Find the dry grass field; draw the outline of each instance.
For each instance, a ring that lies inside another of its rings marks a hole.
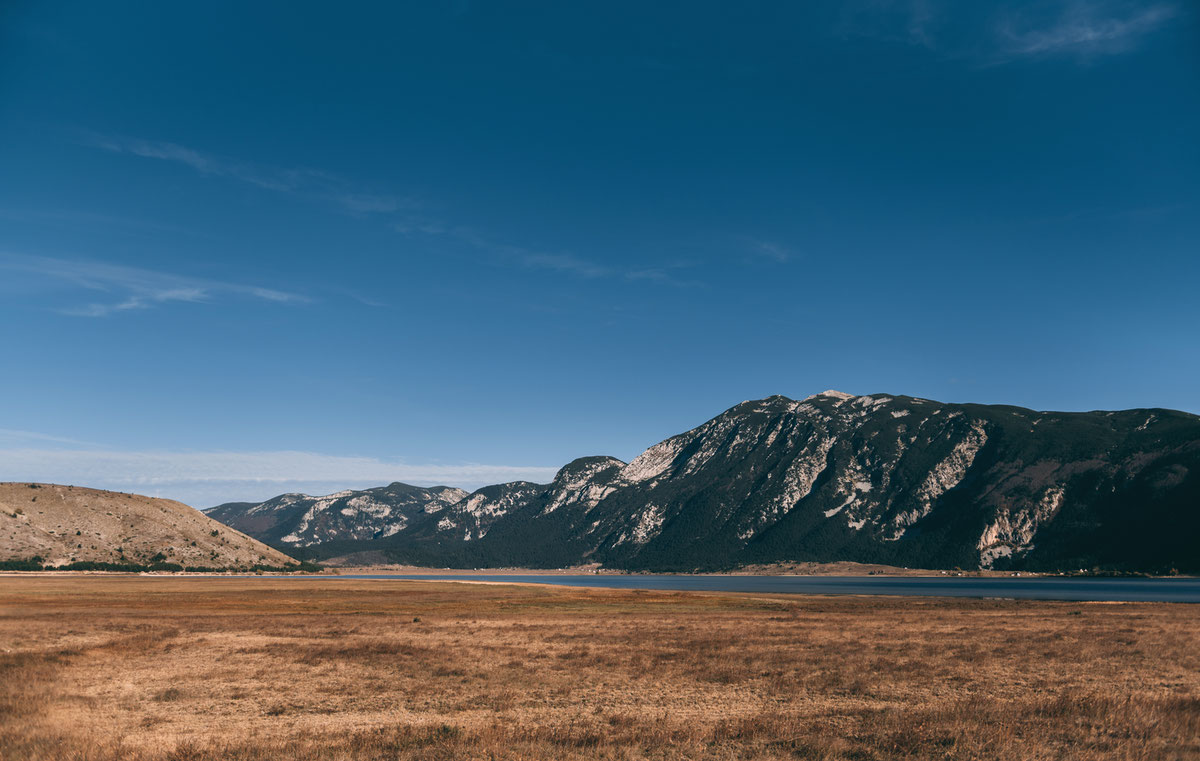
[[[430,759],[678,759],[1200,759],[1200,607],[1163,604],[1096,604],[883,598],[768,597],[420,582],[381,582],[328,579],[246,579],[0,576],[0,758],[80,761]]]

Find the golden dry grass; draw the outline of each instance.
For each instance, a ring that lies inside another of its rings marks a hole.
[[[111,577],[21,578],[0,576],[0,759],[135,761],[523,758],[920,759],[1179,759],[1200,757],[1200,615],[1195,605],[1093,604],[880,598],[769,597],[415,582]]]

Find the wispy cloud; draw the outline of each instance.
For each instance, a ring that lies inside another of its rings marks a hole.
[[[124,153],[145,158],[156,159],[183,164],[204,175],[227,177],[263,188],[278,191],[294,191],[298,186],[300,178],[296,172],[276,172],[264,171],[247,164],[203,153],[174,143],[133,138],[122,138],[106,136],[95,136],[93,142],[96,147],[115,153]]]
[[[840,23],[835,27],[839,33],[851,36],[872,38],[907,43],[933,49],[937,43],[939,27],[946,13],[939,0],[847,0],[839,6]]]
[[[530,252],[523,255],[520,260],[523,265],[530,268],[548,270],[573,274],[588,278],[596,278],[608,276],[613,271],[609,268],[568,254],[551,254]]]
[[[360,215],[396,213],[419,205],[414,199],[395,195],[365,192],[351,183],[328,172],[302,168],[278,168],[243,161],[198,150],[170,142],[126,137],[118,137],[88,133],[85,140],[96,147],[110,152],[181,164],[202,175],[226,178],[267,190],[300,196],[328,204],[350,214]]]
[[[365,192],[333,174],[313,169],[279,169],[204,152],[174,143],[87,133],[87,142],[109,152],[171,162],[185,166],[202,175],[226,178],[267,190],[322,201],[352,215],[389,218],[392,229],[406,235],[419,235],[454,239],[497,257],[505,264],[590,279],[603,278],[643,279],[679,284],[665,274],[667,267],[625,268],[598,263],[569,252],[545,251],[498,242],[465,226],[448,224],[421,212],[421,204],[408,197]],[[144,294],[117,303],[84,305],[73,313],[95,316],[130,309],[138,309],[168,300],[180,300],[163,291],[158,299]],[[260,298],[271,298],[265,292]]]
[[[368,307],[377,308],[388,308],[393,306],[391,303],[374,297],[351,288],[332,288],[333,292]]]
[[[423,464],[375,457],[343,456],[300,451],[227,452],[223,451],[127,451],[98,448],[36,448],[15,447],[0,449],[0,481],[33,481],[61,483],[143,493],[173,498],[201,508],[225,501],[265,499],[283,492],[304,491],[322,493],[347,488],[363,488],[398,481],[420,485],[450,485],[468,489],[512,480],[550,481],[558,469],[550,467],[495,465],[476,463],[444,464]]]
[[[997,26],[1004,54],[1015,57],[1035,57],[1057,55],[1093,55],[1121,53],[1131,49],[1147,34],[1156,30],[1180,13],[1176,6],[1165,4],[1146,5],[1121,2],[1070,2],[1061,8],[1054,18],[1049,20],[1019,16],[1007,16]]]
[[[932,0],[910,0],[907,6],[907,16],[905,28],[905,34],[911,42],[927,47],[932,47],[933,41],[931,25],[937,20]]]
[[[0,254],[0,270],[67,285],[76,291],[79,303],[57,309],[63,314],[86,317],[102,317],[121,312],[146,309],[173,302],[200,303],[214,301],[221,297],[239,297],[278,303],[302,303],[310,300],[304,295],[274,288],[193,277],[84,259],[74,260],[16,254]],[[94,294],[104,294],[105,298],[96,298]],[[90,298],[83,298],[83,294],[92,294]]]
[[[339,206],[346,211],[357,214],[389,214],[410,208],[417,203],[409,198],[389,195],[370,194],[346,191],[331,191],[322,196],[327,200]]]
[[[403,235],[427,235],[432,236],[448,234],[453,232],[443,221],[410,214],[401,217],[392,223],[392,229]]]
[[[794,254],[791,249],[773,241],[758,239],[748,239],[748,249],[752,255],[764,259],[778,263],[786,263],[792,259]]]
[[[211,237],[205,233],[178,226],[131,217],[77,210],[63,209],[39,209],[6,207],[0,209],[0,219],[22,222],[58,226],[64,223],[74,224],[111,226],[139,232],[164,232],[186,235],[192,237]]]
[[[469,228],[451,226],[438,221],[431,221],[421,224],[410,218],[404,222],[396,225],[395,229],[403,234],[450,238],[497,257],[501,263],[513,266],[557,272],[590,279],[608,277],[621,273],[618,269],[597,263],[566,252],[549,252],[496,241]]]
[[[695,286],[703,283],[678,278],[673,273],[694,266],[689,262],[643,265],[615,265],[603,264],[566,252],[547,252],[495,241],[468,228],[449,226],[437,221],[421,224],[411,218],[394,228],[405,235],[421,235],[452,238],[492,255],[496,261],[506,266],[548,271],[585,279],[619,279],[627,281],[645,281],[674,286]]]
[[[0,428],[0,443],[26,442],[30,441],[47,442],[79,446],[98,446],[91,443],[72,438],[58,436],[21,430]]]
[[[631,269],[623,273],[624,280],[649,282],[681,288],[705,287],[705,283],[699,280],[682,277],[677,273],[685,271],[695,265],[689,262],[677,262],[663,265]]]
[[[1069,56],[1084,59],[1133,51],[1150,34],[1183,13],[1178,5],[1170,2],[1145,3],[1134,0],[1047,0],[991,12],[979,4],[941,0],[851,0],[842,7],[841,33],[899,42],[922,47],[940,57],[988,66],[1029,59]]]

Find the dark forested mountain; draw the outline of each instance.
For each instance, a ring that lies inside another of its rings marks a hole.
[[[725,568],[748,563],[849,560],[935,568],[1087,569],[1200,571],[1200,416],[1160,409],[1078,413],[1040,412],[1015,407],[944,403],[903,396],[857,396],[829,391],[797,401],[780,396],[742,403],[694,429],[653,446],[627,464],[610,457],[583,458],[566,465],[549,485],[518,482],[486,487],[470,494],[446,488],[426,489],[401,485],[315,498],[288,494],[258,505],[235,503],[212,509],[208,515],[266,541],[322,558],[369,548],[400,562],[442,566],[558,566],[589,562],[630,569],[683,570]]]

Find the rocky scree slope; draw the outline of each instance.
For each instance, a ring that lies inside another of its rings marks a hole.
[[[916,567],[1060,570],[1200,571],[1200,417],[1163,409],[1076,413],[1040,412],[1016,407],[944,403],[904,396],[855,396],[829,390],[799,401],[780,396],[742,403],[694,429],[653,446],[627,464],[610,457],[582,458],[564,467],[551,484],[511,483],[486,487],[452,502],[432,499],[403,515],[403,525],[380,525],[371,537],[336,537],[307,547],[310,557],[327,557],[362,550],[382,550],[395,561],[425,565],[471,567],[517,565],[547,567],[592,562],[628,569],[659,570],[720,569],[749,563],[850,560]]]

